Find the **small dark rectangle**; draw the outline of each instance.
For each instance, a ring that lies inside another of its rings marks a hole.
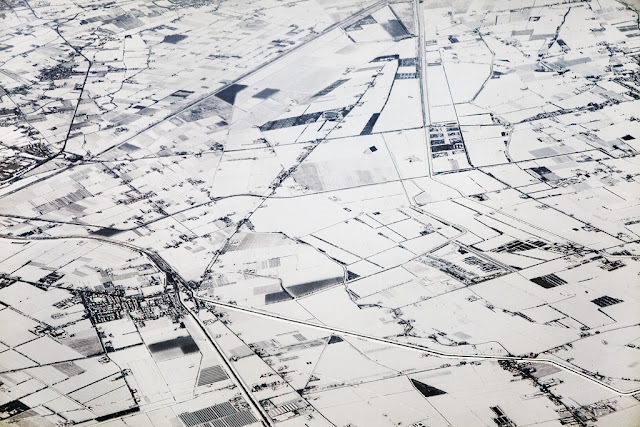
[[[498,416],[503,416],[505,415],[503,411],[497,406],[495,407],[490,407],[491,410]]]
[[[140,149],[141,148],[137,146],[129,143],[124,143],[118,148],[120,149],[129,152],[136,151]]]
[[[628,134],[624,136],[620,139],[622,139],[626,141],[632,140],[636,138]]]
[[[279,292],[271,293],[265,295],[265,304],[271,304],[275,303],[290,300],[294,298],[286,292],[285,291],[281,291]]]
[[[546,243],[538,240],[529,240],[525,242],[519,240],[515,240],[495,248],[493,252],[501,253],[504,252],[511,253],[530,250],[542,247],[546,245]]]
[[[437,153],[437,152],[454,150],[456,147],[452,144],[432,144],[431,149],[432,153]]]
[[[191,336],[182,336],[177,338],[169,340],[159,342],[151,344],[148,347],[151,352],[155,353],[173,349],[179,347],[183,354],[188,354],[198,352],[199,348]]]
[[[110,237],[117,234],[121,232],[121,230],[116,229],[108,227],[107,227],[94,231],[92,234],[105,237]]]
[[[207,367],[208,368],[203,368],[200,372],[197,385],[199,386],[211,384],[227,379],[228,377],[225,371],[218,365]]]
[[[306,114],[299,116],[293,117],[271,121],[268,122],[261,126],[259,130],[266,131],[307,124],[312,123],[318,120],[321,116],[323,112],[317,112],[315,113]]]
[[[193,91],[183,90],[179,90],[171,94],[171,96],[185,98],[191,94],[195,93]]]
[[[532,171],[535,173],[540,176],[540,178],[544,181],[548,179],[544,176],[552,173],[552,171],[546,167],[542,166],[544,167],[533,167],[528,169]]]
[[[96,417],[95,420],[98,422],[108,421],[109,420],[121,417],[123,417],[130,414],[135,413],[140,411],[140,407],[136,405],[136,407],[131,408],[110,414]]]
[[[61,362],[53,365],[53,367],[64,374],[69,377],[79,375],[85,372],[86,370],[72,362]]]
[[[280,89],[266,88],[252,96],[254,97],[252,98],[267,99],[274,94],[280,91],[278,90]]]
[[[187,38],[188,36],[177,34],[172,34],[174,35],[169,35],[165,36],[162,42],[165,43],[175,44]]]
[[[568,283],[567,282],[554,274],[547,275],[530,279],[533,282],[546,289],[548,289],[565,284]]]
[[[290,293],[297,297],[305,295],[326,287],[342,282],[342,278],[330,278],[328,279],[318,280],[297,285],[291,286],[287,288]]]
[[[233,405],[228,402],[216,405],[192,412],[186,412],[179,414],[179,417],[184,424],[188,426],[193,426],[204,423],[213,421],[225,417],[230,417],[236,415],[238,412]]]
[[[216,94],[215,96],[220,99],[232,105],[234,105],[236,97],[239,92],[243,90],[247,87],[246,85],[236,84],[232,84],[232,85],[224,89]]]
[[[371,134],[374,126],[378,119],[380,115],[380,113],[374,113],[370,118],[369,120],[361,132],[360,135],[367,135]]]
[[[381,24],[384,30],[395,40],[399,40],[409,36],[404,25],[398,20],[393,19]]]
[[[602,308],[617,304],[625,301],[615,298],[608,296],[603,296],[590,301]]]

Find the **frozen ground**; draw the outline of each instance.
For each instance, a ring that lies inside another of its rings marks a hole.
[[[0,4],[0,424],[24,427],[69,425],[189,427],[284,426],[640,426],[640,68],[638,2],[536,0],[384,1],[364,0],[146,0],[134,1],[8,0]]]

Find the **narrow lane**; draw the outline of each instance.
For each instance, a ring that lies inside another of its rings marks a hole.
[[[554,366],[582,377],[620,395],[631,395],[640,392],[640,388],[627,391],[621,390],[584,373],[579,369],[569,366],[563,364],[551,359],[541,358],[533,358],[518,356],[482,355],[469,355],[444,352],[430,349],[426,347],[409,343],[404,343],[340,328],[317,324],[302,320],[294,319],[252,308],[238,306],[233,304],[226,303],[208,298],[194,296],[195,299],[226,309],[242,312],[304,326],[346,336],[401,348],[416,351],[443,358],[470,360],[514,361],[546,364]]]

